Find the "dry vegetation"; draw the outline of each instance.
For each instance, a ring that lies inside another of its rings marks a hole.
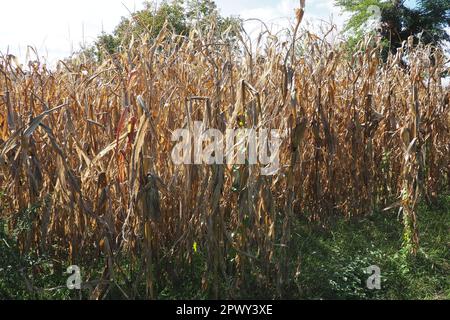
[[[294,32],[288,42],[283,42],[267,31],[259,42],[250,43],[243,32],[239,38],[240,51],[232,47],[226,34],[218,38],[213,25],[209,31],[194,30],[186,37],[173,35],[167,26],[156,39],[134,39],[128,49],[99,63],[81,56],[49,70],[38,61],[31,62],[28,69],[20,68],[11,56],[0,58],[0,190],[3,194],[1,216],[9,221],[9,228],[13,228],[17,217],[35,206],[31,228],[19,235],[19,248],[64,258],[74,264],[104,262],[103,280],[90,295],[95,298],[102,298],[113,279],[124,276],[131,285],[122,293],[128,297],[136,297],[139,284],[145,281],[148,298],[156,298],[164,282],[178,283],[199,251],[205,255],[207,266],[201,273],[203,289],[209,297],[233,296],[232,292],[246,285],[246,276],[255,268],[261,270],[256,281],[282,297],[285,283],[299,271],[290,260],[292,222],[301,217],[326,223],[333,216],[364,216],[386,208],[402,208],[405,245],[414,253],[417,249],[416,207],[420,198],[432,202],[450,183],[450,126],[448,93],[441,83],[441,75],[445,68],[445,55],[428,47],[412,48],[408,43],[385,63],[380,60],[380,45],[369,38],[354,55],[306,31]],[[213,128],[261,127],[288,130],[281,152],[282,168],[276,176],[261,176],[258,166],[194,165],[175,166],[171,159],[173,129],[188,127],[196,119]],[[219,284],[227,280],[231,293],[223,293]],[[406,55],[410,66],[404,67],[399,61]],[[118,259],[128,259],[127,271]],[[392,216],[393,223],[397,223],[395,210]]]

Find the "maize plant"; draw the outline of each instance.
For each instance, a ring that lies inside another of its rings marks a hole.
[[[288,280],[297,272],[291,261],[291,224],[301,217],[327,224],[331,217],[361,217],[388,208],[402,208],[406,244],[416,253],[418,247],[417,204],[420,199],[432,200],[450,186],[450,120],[449,91],[442,83],[441,76],[448,68],[443,53],[432,47],[405,43],[397,54],[381,60],[382,43],[372,38],[362,41],[357,51],[350,56],[344,45],[328,43],[327,38],[299,28],[304,13],[302,8],[297,11],[297,24],[286,37],[266,29],[255,41],[240,30],[233,44],[226,31],[221,35],[215,32],[216,22],[211,20],[211,32],[194,29],[186,36],[176,35],[167,23],[156,38],[134,36],[129,46],[99,62],[81,54],[60,62],[53,70],[37,59],[22,67],[11,55],[0,56],[0,189],[3,194],[1,216],[13,230],[20,215],[32,207],[37,208],[30,228],[22,231],[18,239],[19,248],[62,258],[75,264],[88,260],[103,263],[102,280],[114,281],[118,277],[125,277],[130,286],[125,296],[135,298],[140,283],[145,283],[148,298],[156,298],[166,282],[180,281],[198,255],[203,253],[208,265],[200,275],[204,292],[209,297],[233,296],[233,292],[246,287],[248,274],[256,267],[263,271],[256,280],[262,286],[274,288],[282,298]],[[186,129],[193,133],[195,121],[214,129],[267,128],[286,132],[279,153],[280,169],[272,176],[261,175],[259,166],[251,164],[176,165],[170,157],[175,144],[171,137],[176,129]],[[105,297],[108,286],[101,282],[90,294],[93,299]],[[223,293],[219,283],[228,282],[231,292]],[[124,256],[130,263],[125,271],[119,262]]]

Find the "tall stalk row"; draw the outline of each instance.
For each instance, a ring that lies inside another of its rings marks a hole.
[[[213,24],[209,32],[198,29],[185,36],[174,35],[166,26],[156,39],[137,38],[120,53],[98,63],[81,55],[50,70],[37,60],[23,68],[10,56],[3,56],[0,61],[0,189],[4,194],[0,215],[13,230],[21,218],[34,208],[31,228],[22,231],[18,241],[21,249],[61,258],[78,265],[99,263],[104,265],[103,280],[125,279],[130,285],[123,293],[128,297],[139,296],[140,284],[144,282],[148,298],[156,298],[167,283],[181,283],[186,275],[199,274],[204,291],[210,297],[232,296],[237,289],[251,290],[254,281],[259,287],[274,288],[282,297],[298,267],[298,261],[291,261],[292,226],[299,217],[326,223],[331,218],[369,215],[385,209],[400,209],[405,227],[405,244],[413,253],[418,249],[417,205],[420,200],[432,201],[450,185],[450,139],[449,92],[441,85],[441,75],[445,70],[445,57],[437,49],[407,44],[386,62],[380,59],[381,45],[372,39],[366,40],[354,54],[307,31],[295,32],[286,42],[267,31],[260,36],[266,41],[249,41],[240,33],[238,45],[230,42],[227,33],[217,37]],[[188,129],[193,134],[195,121],[201,121],[205,129],[269,128],[285,133],[280,152],[280,170],[273,176],[261,175],[261,166],[247,164],[175,165],[171,157],[175,143],[171,134],[178,129]],[[194,268],[200,254],[206,260],[206,269],[199,271]],[[100,299],[107,288],[101,283],[91,294]],[[397,223],[395,211],[391,223]]]

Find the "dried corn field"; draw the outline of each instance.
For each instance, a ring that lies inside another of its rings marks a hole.
[[[126,279],[125,298],[137,297],[142,283],[147,298],[157,298],[165,284],[181,282],[185,274],[199,275],[206,297],[234,297],[234,292],[250,286],[248,278],[255,269],[259,270],[255,286],[269,290],[282,298],[290,280],[298,271],[299,262],[291,259],[292,224],[301,217],[327,225],[328,220],[337,216],[342,219],[370,215],[386,208],[392,211],[392,223],[404,223],[404,243],[413,254],[420,244],[416,224],[418,201],[431,201],[450,187],[450,119],[449,92],[441,83],[441,75],[446,69],[445,55],[429,47],[413,47],[408,43],[385,63],[380,58],[381,46],[372,38],[360,44],[360,50],[352,56],[342,47],[306,31],[295,32],[288,41],[282,41],[267,31],[260,40],[252,42],[239,32],[237,49],[225,32],[220,39],[212,26],[210,32],[194,30],[187,36],[176,36],[166,26],[156,39],[133,39],[131,45],[120,53],[98,63],[81,55],[70,61],[60,62],[56,69],[48,69],[37,60],[21,68],[10,55],[0,58],[0,165],[1,215],[13,229],[26,214],[32,226],[20,233],[18,243],[21,251],[31,250],[79,265],[102,265],[101,283],[95,286],[90,294],[92,298],[102,298],[117,279]],[[272,176],[262,176],[258,165],[175,165],[170,157],[173,147],[172,132],[180,128],[191,128],[192,121],[202,121],[208,127],[222,130],[243,127],[277,129],[287,133],[281,148],[279,172]],[[192,270],[199,251],[205,257],[205,270]],[[60,271],[68,266],[55,263],[55,269]],[[227,283],[228,292],[223,292],[223,283]],[[407,68],[400,60],[408,58]]]

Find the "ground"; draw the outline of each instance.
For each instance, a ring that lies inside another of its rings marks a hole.
[[[443,196],[433,205],[421,204],[419,213],[420,242],[421,246],[417,256],[413,257],[402,248],[402,225],[395,211],[378,213],[362,218],[355,217],[347,220],[337,217],[328,222],[327,227],[311,222],[300,216],[293,227],[290,266],[298,272],[286,283],[283,298],[296,299],[450,299],[450,196]],[[14,239],[17,234],[5,232],[3,227],[0,231],[0,299],[72,299],[87,298],[87,294],[68,290],[65,286],[67,275],[54,270],[54,258],[36,255],[32,252],[20,255],[14,244]],[[208,295],[202,289],[201,274],[205,267],[205,258],[200,247],[190,265],[190,272],[185,273],[179,283],[166,283],[166,288],[159,288],[159,299],[207,299]],[[261,278],[261,271],[256,264],[246,278],[247,283],[243,284],[240,290],[229,288],[227,280],[221,283],[222,298],[270,299],[277,298],[277,289],[266,285]],[[365,273],[366,268],[373,265],[379,266],[381,273],[381,290],[369,290],[366,286],[366,280],[370,275]],[[117,288],[110,291],[106,298],[121,299],[125,296]],[[101,268],[91,267],[90,274],[101,274]],[[119,285],[126,293],[128,284],[124,282]],[[30,292],[30,286],[43,289]],[[20,228],[27,229],[26,218]]]

